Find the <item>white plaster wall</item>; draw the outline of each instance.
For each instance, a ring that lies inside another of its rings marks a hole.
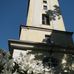
[[[40,27],[38,26],[40,26],[40,22],[41,18],[40,19],[41,13],[41,0],[35,0],[34,6],[34,10],[33,19],[32,23],[33,21],[32,26]]]
[[[42,42],[45,37],[45,35],[51,35],[52,32],[50,31],[44,31],[31,29],[26,29],[22,28],[21,33],[20,40],[30,41],[37,42]]]
[[[36,27],[40,26],[41,14],[40,16],[41,12],[41,6],[42,0],[30,0],[30,4],[29,9],[27,22],[27,26],[38,26]]]

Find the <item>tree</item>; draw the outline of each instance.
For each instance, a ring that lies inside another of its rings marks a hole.
[[[42,60],[42,57],[40,61],[40,58],[38,61],[37,57],[39,57],[40,55],[40,57],[44,55],[43,53],[35,54],[35,52],[31,51],[34,53],[28,52],[25,53],[27,54],[20,53],[19,55],[15,60],[11,58],[11,54],[10,56],[9,52],[6,52],[1,49],[0,50],[0,59],[1,57],[0,62],[0,74],[60,74],[58,73],[64,74],[65,72],[68,73],[73,74],[74,70],[74,65],[73,67],[74,63],[74,62],[71,61],[73,61],[72,56],[71,54],[66,54],[62,57],[64,58],[61,58],[61,60],[59,63],[59,59],[54,57],[55,56],[44,56]],[[52,54],[54,54],[53,52]]]
[[[12,65],[12,61],[11,56],[9,52],[5,52],[4,50],[0,49],[0,74],[11,74],[11,71],[10,71],[12,67],[13,69]]]
[[[60,19],[61,11],[60,12],[60,7],[56,5],[54,5],[54,10],[50,10],[46,11],[46,13],[49,17],[50,21],[52,20],[56,20],[56,15],[58,18],[59,19]]]

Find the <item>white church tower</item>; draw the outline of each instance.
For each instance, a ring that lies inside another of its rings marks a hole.
[[[34,70],[32,70],[33,74],[52,74],[53,73],[49,73],[53,70],[55,70],[53,74],[63,74],[64,72],[68,72],[68,70],[65,70],[66,69],[66,65],[65,68],[63,64],[62,70],[61,72],[59,68],[60,66],[58,65],[65,63],[66,63],[64,59],[68,59],[67,54],[71,54],[74,53],[74,51],[72,51],[73,47],[72,36],[73,33],[72,32],[68,32],[66,31],[62,16],[60,10],[58,0],[28,0],[27,17],[27,21],[26,25],[21,25],[20,28],[19,37],[21,38],[18,40],[9,40],[8,43],[9,41],[9,46],[10,52],[15,61],[18,60],[20,63],[20,54],[22,54],[22,57],[25,58],[25,61],[24,60],[25,65],[29,66],[29,67]],[[29,58],[26,59],[26,57],[27,57]],[[36,68],[39,67],[39,69]],[[32,74],[30,73],[29,73],[27,74]],[[47,62],[46,60],[47,58]],[[49,61],[50,59],[50,63]],[[32,67],[33,66],[35,67]],[[29,68],[28,69],[29,71]],[[64,67],[64,70],[63,69]],[[37,73],[36,72],[37,70]]]
[[[38,42],[42,42],[45,36],[45,35],[49,35],[53,32],[50,32],[53,30],[65,31],[65,27],[63,22],[62,15],[60,15],[60,11],[59,7],[58,0],[29,0],[29,3],[28,14],[26,28],[27,28],[27,25],[29,29],[25,29],[22,27],[21,30],[20,36],[20,40],[24,40]],[[47,29],[53,29],[50,31],[49,32],[45,30]],[[39,30],[41,29],[44,29],[44,31]],[[37,29],[35,30],[31,28],[33,28]]]
[[[42,28],[52,29],[65,31],[64,23],[63,22],[62,17],[60,14],[60,19],[58,19],[58,18],[55,13],[56,12],[52,12],[54,13],[54,16],[56,20],[55,21],[53,20],[50,21],[49,19],[49,15],[47,15],[47,12],[50,10],[55,11],[57,10],[55,10],[57,6],[58,7],[59,7],[58,0],[30,0],[29,9],[28,13],[27,26],[41,27]],[[60,8],[56,9],[58,10]],[[57,11],[57,12],[58,12],[59,11]],[[50,13],[49,12],[49,14],[50,14]]]

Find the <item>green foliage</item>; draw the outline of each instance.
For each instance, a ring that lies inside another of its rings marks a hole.
[[[61,12],[59,6],[55,5],[54,6],[54,10],[49,10],[46,12],[50,19],[51,20],[56,20],[56,16],[57,16],[59,20],[60,18]]]
[[[1,49],[0,50],[0,74],[4,68],[5,61],[4,57],[6,53]]]
[[[57,15],[61,15],[60,7],[56,5],[54,5],[55,9],[54,10],[56,11]]]
[[[47,72],[54,74],[64,74],[65,72],[63,71],[67,71],[67,73],[73,74],[74,71],[74,66],[72,71],[71,69],[73,68],[71,68],[72,62],[72,58],[71,60],[72,55],[67,55],[67,54],[62,57],[60,61],[58,60],[60,59],[53,57],[55,56],[49,56],[51,57],[47,56],[46,58],[46,56],[42,59],[42,63],[40,60],[39,58],[39,60],[35,59],[37,55],[38,56],[40,56],[36,54],[36,56],[34,52],[34,58],[33,56],[31,57],[32,52],[31,55],[28,51],[27,54],[20,53],[18,57],[17,57],[15,61],[12,61],[14,60],[10,58],[11,56],[9,52],[6,52],[1,49],[0,50],[0,74],[45,74],[47,69],[48,70],[50,70]]]
[[[0,74],[8,74],[10,69],[11,69],[12,61],[10,58],[11,56],[9,52],[5,52],[4,50],[0,49]]]

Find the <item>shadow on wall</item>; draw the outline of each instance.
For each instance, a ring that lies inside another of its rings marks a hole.
[[[73,47],[73,43],[72,36],[73,33],[71,32],[67,32],[55,30],[53,30],[51,36],[47,35],[45,35],[45,39],[43,39],[43,43],[44,42],[48,44],[53,44],[58,45],[64,47]]]

